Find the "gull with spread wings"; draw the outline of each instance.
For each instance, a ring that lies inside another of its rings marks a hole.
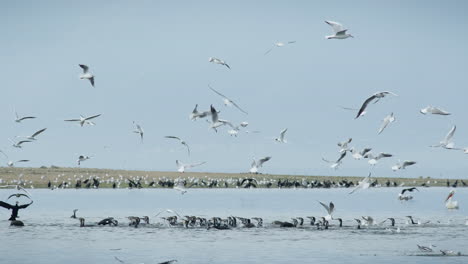
[[[389,91],[384,91],[382,92],[378,92],[374,94],[365,100],[358,112],[355,118],[356,119],[363,115],[363,114],[368,106],[373,100],[375,105],[381,98],[383,98],[387,95],[392,94],[390,95],[399,96]]]
[[[90,125],[95,125],[95,123],[91,121],[90,120],[98,117],[102,115],[100,114],[92,116],[86,117],[85,117],[81,115],[79,119],[68,119],[63,121],[72,122],[79,122],[79,123],[82,128],[85,124]]]
[[[188,154],[190,157],[190,148],[188,144],[183,140],[180,138],[176,136],[165,136],[165,138],[178,140],[179,142],[187,148]]]
[[[89,68],[88,66],[83,64],[79,64],[79,66],[83,69],[83,73],[80,75],[80,79],[85,79],[89,80],[92,86],[94,87],[94,75],[89,72]]]
[[[230,99],[213,88],[212,89],[211,85],[208,85],[211,90],[223,98],[223,101],[224,105],[229,106],[234,106],[242,112],[246,114],[248,114],[248,113],[238,106],[235,102]]]

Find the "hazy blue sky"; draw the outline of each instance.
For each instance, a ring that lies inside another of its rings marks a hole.
[[[356,161],[347,156],[339,170],[333,171],[321,158],[335,159],[339,155],[336,143],[352,136],[356,148],[372,147],[375,152],[390,152],[396,156],[382,161],[372,170],[381,176],[401,175],[407,177],[429,176],[464,177],[468,169],[468,156],[462,152],[428,148],[443,138],[453,124],[458,125],[454,140],[459,147],[468,147],[466,71],[468,67],[468,37],[466,33],[468,5],[467,1],[2,1],[0,11],[0,47],[2,90],[0,147],[12,160],[31,159],[25,166],[75,166],[78,155],[91,155],[92,159],[83,163],[82,167],[155,170],[175,170],[175,159],[187,162],[208,161],[194,171],[227,172],[247,172],[253,157],[273,156],[260,172],[271,173],[336,175],[366,175],[370,169],[366,160]],[[224,128],[215,134],[203,119],[193,122],[187,119],[196,103],[201,110],[208,110],[211,103],[221,112],[220,117],[234,122],[249,121],[248,130],[260,130],[259,134],[241,134],[236,138],[230,137]],[[370,94],[385,90],[396,92],[400,97],[389,97],[370,107],[366,116],[354,121],[355,112],[342,111],[338,106],[359,107]],[[341,40],[325,40],[332,30],[323,20],[340,21],[356,38]],[[48,128],[35,143],[25,144],[23,149],[13,149],[8,139],[20,135],[28,135],[41,128]],[[234,108],[225,108],[220,98],[207,88],[208,83],[234,100],[250,114],[245,115]],[[96,126],[80,127],[62,120],[100,113]],[[454,113],[450,116],[423,116],[418,110],[430,104]],[[79,63],[89,65],[96,78],[96,89],[80,78]],[[183,146],[162,137],[175,134],[187,140],[192,149],[192,156],[188,157]],[[416,160],[418,164],[404,171],[392,172],[390,168],[399,160]],[[376,135],[382,119],[393,111],[397,120],[380,135]],[[132,120],[141,124],[146,133],[144,144],[133,132]],[[14,122],[14,108],[22,115],[35,115],[39,118],[18,124]],[[275,42],[291,40],[298,42],[263,55]],[[288,128],[287,144],[275,144],[274,139],[283,128]],[[211,56],[224,59],[233,70],[207,62]]]

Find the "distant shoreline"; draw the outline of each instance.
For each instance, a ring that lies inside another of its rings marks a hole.
[[[154,181],[158,182],[161,179],[171,180],[195,178],[208,181],[215,180],[223,182],[229,179],[235,179],[254,178],[258,181],[264,180],[279,181],[277,180],[300,181],[323,181],[339,182],[343,180],[352,181],[355,183],[363,178],[362,176],[317,176],[295,175],[269,174],[229,173],[195,172],[182,172],[123,170],[86,168],[76,168],[58,167],[46,168],[0,167],[0,185],[15,185],[19,178],[26,188],[47,188],[48,182],[56,186],[65,182],[68,184],[68,188],[74,188],[77,179],[90,179],[95,178],[100,180],[100,188],[112,188],[112,181],[121,180],[120,188],[125,188],[129,186],[124,182],[127,178],[134,179],[141,179],[143,188],[147,188],[149,182]],[[403,184],[403,186],[421,186],[425,183],[429,186],[447,186],[447,179],[419,178],[379,177],[372,177],[373,181],[377,180],[382,186],[386,186],[387,180],[392,183],[391,187],[394,187],[393,182],[397,183],[397,187]],[[215,187],[220,188],[236,188],[229,183],[228,187],[223,186]],[[459,179],[458,187],[464,186]],[[197,186],[194,188],[203,188],[208,186]],[[454,183],[456,179],[451,179],[450,184]],[[272,183],[271,188],[276,188],[276,185]],[[164,188],[156,184],[156,187]],[[261,185],[257,187],[267,187]]]

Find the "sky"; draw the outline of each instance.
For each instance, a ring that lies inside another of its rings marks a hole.
[[[0,149],[9,156],[0,158],[3,167],[10,160],[30,159],[28,163],[16,164],[28,167],[52,166],[76,167],[78,155],[92,156],[80,167],[169,171],[176,171],[175,159],[185,163],[208,162],[192,171],[211,172],[248,172],[252,159],[272,156],[259,172],[279,174],[365,176],[370,172],[377,176],[464,178],[468,167],[468,155],[460,151],[430,148],[444,137],[453,125],[458,126],[453,140],[458,147],[468,147],[466,70],[468,65],[467,2],[460,1],[5,1],[0,4],[1,59],[0,72],[3,102],[0,106]],[[351,137],[354,148],[372,147],[374,153],[385,152],[395,155],[371,167],[366,161],[346,157],[338,170],[333,170],[321,158],[338,159],[337,143]],[[211,104],[220,112],[219,117],[237,124],[246,120],[250,125],[232,138],[225,127],[214,133],[205,120],[190,121],[189,116],[196,103],[200,110],[208,110]],[[340,106],[359,108],[366,98],[378,91],[392,91],[400,96],[389,96],[370,106],[366,115],[355,120],[356,111],[343,110]],[[324,20],[340,21],[354,37],[342,40],[324,39],[333,32]],[[22,149],[12,147],[9,139],[29,135],[42,128],[48,128],[34,143],[26,143]],[[95,120],[96,125],[82,127],[62,120],[76,118],[80,115],[103,114]],[[208,84],[227,96],[249,113],[244,114],[235,108],[224,106],[220,97],[208,89]],[[429,105],[438,106],[453,114],[449,116],[421,115],[418,110]],[[95,77],[95,89],[88,81],[78,79],[82,69],[77,64],[87,64]],[[395,172],[389,168],[400,160],[417,160],[417,165]],[[376,135],[383,118],[393,112],[396,119],[382,134]],[[180,136],[191,146],[191,156],[178,142],[163,138],[169,135]],[[143,143],[134,131],[133,120],[141,125],[146,133]],[[297,42],[264,54],[276,41]],[[19,115],[32,115],[38,118],[20,123],[14,122],[16,110]],[[226,60],[231,69],[208,62],[209,56]],[[275,143],[274,138],[286,127],[286,144]],[[245,130],[261,132],[246,134]]]

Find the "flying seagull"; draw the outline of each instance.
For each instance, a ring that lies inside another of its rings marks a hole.
[[[29,162],[29,160],[19,160],[14,162],[10,160],[7,163],[8,167],[13,167],[15,163],[22,162]],[[9,159],[8,155],[1,150],[0,149],[0,153],[1,153],[8,159]]]
[[[176,159],[176,164],[178,168],[178,172],[183,172],[181,173],[185,172],[186,169],[191,168],[205,164],[206,162],[195,163],[191,164],[184,164],[180,162],[177,160]]]
[[[438,143],[440,144],[430,146],[433,147],[442,147],[448,149],[454,149],[454,142],[451,141],[454,134],[456,130],[456,126],[454,125],[443,140]]]
[[[42,129],[37,131],[30,136],[24,137],[25,138],[28,140],[35,141],[36,139],[35,137],[37,136],[46,130],[48,128],[44,128]]]
[[[352,111],[359,111],[359,109],[355,108],[346,107],[342,106],[338,106],[341,108],[345,110]],[[368,112],[364,111],[359,115],[362,116],[364,115]]]
[[[15,110],[15,122],[19,123],[24,120],[29,119],[34,119],[37,117],[31,116],[26,116],[20,117]]]
[[[12,146],[16,148],[22,148],[22,144],[25,143],[31,142],[33,141],[27,140],[22,140],[18,142],[16,142],[10,139],[7,139],[13,144]]]
[[[347,140],[342,142],[338,142],[337,144],[340,148],[340,151],[338,152],[342,153],[348,151],[348,144],[352,142],[352,138],[350,138]]]
[[[22,196],[26,197],[30,199],[32,199],[26,194],[21,193],[17,193],[15,194],[11,194],[7,199],[7,200],[13,197],[20,198]]]
[[[65,120],[63,121],[75,122],[79,122],[80,126],[82,127],[86,124],[90,125],[94,125],[96,124],[88,120],[90,120],[96,118],[102,115],[100,114],[92,116],[89,117],[85,117],[81,115],[79,119],[71,119]]]
[[[369,175],[360,181],[359,182],[358,186],[354,187],[356,188],[352,190],[349,194],[351,194],[358,190],[359,189],[368,189],[370,186],[370,181],[371,173],[369,173]]]
[[[197,107],[198,109],[198,104],[196,104],[195,107],[189,117],[191,121],[192,120],[193,121],[199,118],[203,118],[209,116],[207,115],[211,115],[211,113],[210,111],[198,112]]]
[[[394,155],[390,154],[381,152],[378,156],[374,157],[372,153],[369,152],[369,153],[364,156],[364,158],[368,158],[371,159],[367,162],[371,165],[375,166],[378,162],[379,159],[384,158],[392,157]]]
[[[327,220],[331,220],[332,219],[332,215],[334,211],[335,207],[333,203],[334,202],[330,202],[328,206],[325,204],[319,201],[320,204],[324,207],[327,212],[327,216],[325,216],[326,221]]]
[[[365,100],[358,112],[355,118],[356,119],[360,117],[366,109],[369,103],[375,100],[374,104],[378,102],[381,98],[383,98],[387,95],[391,94],[392,95],[397,96],[397,95],[389,91],[384,91],[382,92],[378,92],[374,94]]]
[[[208,85],[211,90],[223,98],[223,102],[225,106],[234,106],[242,112],[246,114],[249,114],[241,108],[233,101],[213,88],[212,89],[211,85]]]
[[[391,115],[386,116],[383,120],[383,122],[378,132],[378,134],[381,134],[387,126],[391,123],[395,121],[395,118],[393,113],[389,114]]]
[[[404,169],[409,166],[416,164],[416,162],[414,161],[405,161],[402,163],[398,162],[397,164],[391,167],[393,171],[398,171],[396,170]]]
[[[190,157],[190,148],[188,144],[183,140],[180,138],[176,136],[165,136],[165,138],[173,139],[177,140],[183,145],[187,148],[188,154]]]
[[[283,47],[287,45],[296,43],[296,41],[290,41],[286,42],[278,42],[274,43],[273,47],[268,50],[263,54],[266,55],[272,51],[274,49],[272,48],[279,47]]]
[[[144,132],[141,126],[134,121],[133,120],[134,127],[135,125],[135,130],[132,132],[139,134],[141,139],[141,141],[143,141],[144,133]]]
[[[210,128],[214,129],[215,131],[216,132],[217,132],[217,128],[219,127],[227,124],[233,127],[233,126],[229,121],[220,119],[218,117],[218,113],[216,109],[215,109],[211,104],[210,109],[212,120]]]
[[[223,65],[227,67],[229,69],[231,69],[229,65],[224,61],[220,59],[214,57],[210,57],[209,59],[209,63],[210,62],[217,64]]]
[[[431,106],[427,106],[427,107],[421,109],[420,112],[421,113],[425,115],[427,114],[442,115],[448,115],[452,114],[448,112],[439,108]]]
[[[94,87],[94,75],[89,72],[89,68],[88,66],[83,64],[79,64],[79,66],[83,69],[83,73],[80,75],[80,79],[88,79],[93,87]]]
[[[332,27],[335,34],[333,35],[326,36],[326,39],[345,39],[350,37],[354,38],[353,37],[352,35],[347,33],[347,30],[349,29],[344,29],[344,28],[340,23],[331,21],[325,21],[325,23],[326,23]]]
[[[354,148],[351,148],[352,157],[357,160],[359,160],[363,158],[366,154],[372,150],[372,148],[365,148],[361,151],[360,152],[355,150]]]
[[[331,161],[327,160],[326,159],[322,157],[322,160],[328,163],[329,163],[333,164],[330,167],[330,168],[337,169],[340,164],[341,166],[342,161],[346,155],[347,151],[343,151],[345,152],[341,152],[341,154],[339,158],[335,161]]]
[[[263,164],[271,159],[271,156],[267,156],[267,157],[262,158],[257,161],[254,158],[251,166],[251,167],[249,171],[251,173],[258,173],[258,169],[263,166]]]
[[[275,138],[275,142],[276,141],[280,143],[287,143],[287,140],[284,139],[285,135],[285,133],[286,133],[288,129],[286,129],[288,128],[284,129],[280,132],[280,136],[277,138]]]

